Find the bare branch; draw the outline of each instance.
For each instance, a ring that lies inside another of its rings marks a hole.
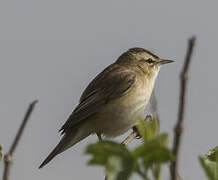
[[[3,180],[9,180],[10,168],[13,162],[13,158],[12,160],[13,155],[21,137],[24,130],[26,124],[29,119],[30,115],[31,117],[32,112],[34,109],[35,105],[38,101],[36,100],[32,102],[29,106],[28,110],[27,110],[23,120],[16,135],[14,140],[9,150],[9,151],[4,157],[5,166],[3,176]]]
[[[184,122],[185,110],[186,100],[187,92],[187,88],[188,76],[189,68],[194,47],[196,38],[194,37],[193,37],[189,39],[188,43],[188,47],[186,56],[184,64],[183,69],[180,76],[180,93],[179,106],[178,119],[177,123],[175,127],[174,134],[174,141],[172,151],[175,157],[175,161],[171,163],[171,180],[175,180],[179,179],[178,170],[178,162],[180,146],[181,142],[181,138],[183,131]]]
[[[134,139],[138,136],[138,132],[134,131],[120,144],[122,144],[126,146]]]
[[[0,161],[2,157],[2,146],[0,144]]]

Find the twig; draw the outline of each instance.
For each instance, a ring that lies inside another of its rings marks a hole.
[[[0,161],[2,157],[2,146],[0,144]]]
[[[31,115],[36,103],[39,101],[36,100],[32,102],[29,106],[28,110],[27,110],[23,120],[16,135],[14,140],[9,150],[9,151],[4,157],[5,166],[3,176],[3,180],[9,180],[10,168],[13,162],[13,153],[14,153],[16,148],[18,144],[25,127],[26,124],[29,119],[30,115]]]
[[[122,144],[126,146],[134,139],[138,136],[138,132],[134,131],[120,144]]]
[[[184,64],[183,69],[180,76],[180,91],[179,108],[178,119],[177,123],[175,127],[174,134],[174,141],[172,151],[175,157],[175,161],[171,163],[171,180],[177,180],[179,176],[178,175],[178,163],[179,153],[181,141],[181,137],[183,132],[184,120],[185,111],[186,97],[187,88],[188,76],[189,68],[194,47],[196,38],[194,37],[193,37],[189,39],[188,43],[188,47],[186,56]]]

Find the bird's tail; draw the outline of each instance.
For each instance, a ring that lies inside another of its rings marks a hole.
[[[69,133],[65,134],[61,140],[58,144],[54,149],[42,163],[39,167],[40,168],[44,167],[47,163],[48,163],[57,155],[61,153],[77,143],[78,142],[90,135],[92,133],[88,133],[84,128],[78,128]]]
[[[48,163],[57,155],[61,152],[59,152],[60,150],[60,145],[58,145],[62,142],[60,142],[48,156],[42,163],[39,167],[39,169],[43,167]]]

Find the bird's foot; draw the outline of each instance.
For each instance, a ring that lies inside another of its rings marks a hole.
[[[135,125],[132,129],[133,131],[137,133],[136,139],[140,139],[141,137],[136,126]]]

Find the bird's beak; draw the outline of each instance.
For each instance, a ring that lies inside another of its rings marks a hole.
[[[159,62],[160,65],[162,65],[174,62],[173,60],[169,60],[161,59]]]

